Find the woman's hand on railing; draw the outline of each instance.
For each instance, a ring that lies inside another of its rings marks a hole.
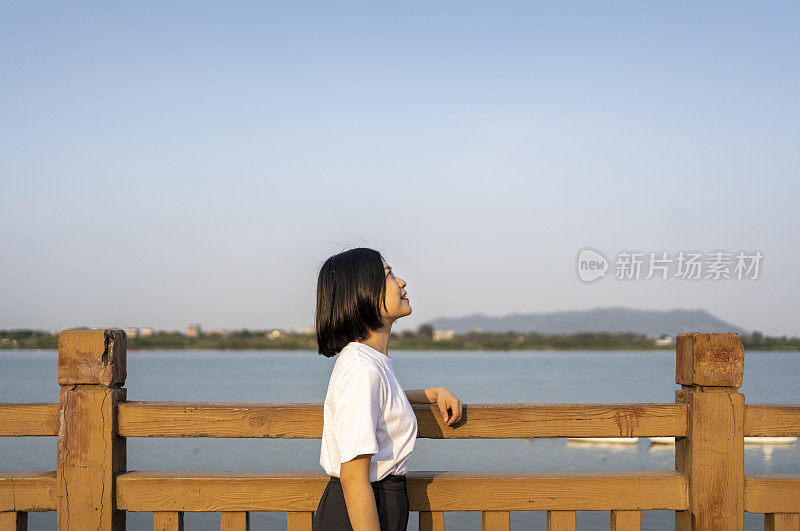
[[[436,402],[442,414],[443,420],[446,425],[451,426],[459,420],[460,420],[462,413],[462,401],[448,389],[441,386],[438,390],[436,397]]]

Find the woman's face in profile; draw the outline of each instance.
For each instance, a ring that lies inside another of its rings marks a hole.
[[[388,322],[392,322],[401,317],[411,314],[412,310],[404,288],[407,283],[393,273],[390,265],[383,261],[386,283],[386,287],[385,302],[386,310],[381,309],[384,319]]]

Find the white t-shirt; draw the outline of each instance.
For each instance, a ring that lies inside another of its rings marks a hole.
[[[369,470],[370,482],[381,480],[390,474],[405,475],[407,470],[406,462],[413,451],[417,433],[417,419],[405,394],[395,375],[391,358],[365,344],[354,341],[344,347],[337,356],[331,375],[324,404],[324,421],[320,457],[320,464],[329,476],[340,477],[341,463],[349,461],[361,454],[372,454]]]

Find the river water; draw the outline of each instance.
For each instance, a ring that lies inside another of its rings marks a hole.
[[[396,373],[405,390],[444,385],[466,403],[601,403],[674,402],[675,353],[668,351],[534,351],[490,352],[390,351]],[[227,402],[323,402],[333,361],[313,352],[285,351],[128,351],[127,400]],[[565,439],[417,440],[408,470],[545,470],[674,470],[674,448],[640,439],[638,444],[598,446],[572,442]],[[148,469],[191,470],[322,470],[319,464],[320,440],[128,438],[128,471]],[[0,351],[0,402],[58,402],[56,351]],[[748,403],[800,403],[800,352],[746,352],[744,383],[740,390]],[[0,438],[0,470],[55,470],[56,437]],[[785,445],[745,445],[745,473],[800,473],[800,443]],[[447,512],[445,518],[447,530],[480,530],[481,512]],[[185,513],[185,526],[188,531],[219,530],[219,513]],[[285,513],[252,512],[252,530],[284,530],[286,523]],[[673,511],[644,511],[642,530],[674,530]],[[545,529],[545,512],[511,512],[511,529]],[[579,530],[606,530],[609,526],[609,512],[578,511]],[[29,514],[29,530],[55,530],[55,512]],[[152,530],[152,514],[127,512],[127,526],[130,531]],[[745,530],[763,530],[763,516],[745,514]],[[412,511],[408,529],[418,529],[418,515]]]

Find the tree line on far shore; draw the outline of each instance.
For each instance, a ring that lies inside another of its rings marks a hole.
[[[472,331],[467,333],[447,335],[437,334],[431,325],[424,324],[415,331],[392,332],[390,347],[396,350],[561,350],[584,349],[607,350],[642,349],[673,350],[674,346],[647,335],[628,332],[581,332],[569,334],[541,334],[536,332],[522,333],[513,331],[501,332]],[[292,350],[316,350],[316,342],[314,334],[290,331],[258,330],[243,329],[224,333],[214,332],[203,332],[195,337],[172,331],[158,331],[149,336],[127,337],[128,349],[162,349],[263,350],[271,349]],[[57,335],[46,331],[19,329],[15,330],[0,330],[0,349],[57,349]],[[751,335],[739,334],[745,350],[800,350],[800,338],[783,336],[777,337],[766,336],[756,330]]]

